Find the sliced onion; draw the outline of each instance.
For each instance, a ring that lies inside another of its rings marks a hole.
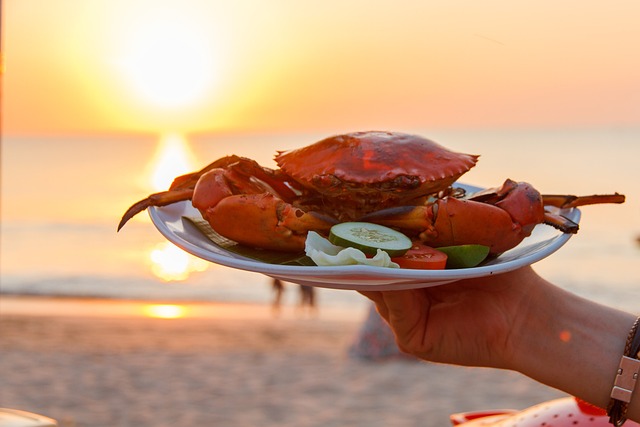
[[[399,264],[392,262],[388,253],[379,249],[374,257],[369,258],[361,251],[353,247],[346,248],[334,245],[316,232],[309,231],[306,240],[305,249],[306,255],[314,261],[319,266],[360,265],[366,265],[395,268],[399,268]]]

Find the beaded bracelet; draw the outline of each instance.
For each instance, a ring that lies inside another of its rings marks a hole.
[[[626,341],[624,353],[622,357],[617,371],[613,388],[610,395],[611,399],[607,409],[607,413],[610,423],[618,427],[622,426],[626,420],[626,415],[628,404],[631,400],[640,371],[640,331],[640,317],[638,317],[634,323],[630,331]]]

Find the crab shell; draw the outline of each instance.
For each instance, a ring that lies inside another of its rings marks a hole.
[[[396,201],[409,200],[435,193],[447,188],[461,176],[476,164],[479,156],[453,152],[430,140],[414,135],[392,132],[369,131],[346,134],[330,137],[303,148],[277,153],[275,160],[282,171],[307,189],[328,197],[336,197],[345,196],[359,198],[373,198],[373,203],[383,203],[391,199]]]

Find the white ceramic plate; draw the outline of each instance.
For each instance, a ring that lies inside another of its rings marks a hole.
[[[191,254],[214,263],[246,271],[257,272],[289,282],[319,287],[355,290],[383,290],[419,288],[440,285],[461,279],[478,277],[507,272],[539,261],[555,252],[567,242],[571,236],[543,224],[537,225],[531,236],[527,238],[516,247],[487,262],[476,268],[450,270],[424,270],[398,269],[358,265],[344,266],[297,266],[273,264],[254,260],[226,250],[210,240],[194,225],[183,217],[200,217],[200,213],[192,207],[190,201],[186,201],[163,207],[150,207],[149,213],[155,226],[167,239]],[[574,208],[560,211],[564,215],[578,224],[580,217],[580,211]],[[474,192],[478,188],[457,184]]]

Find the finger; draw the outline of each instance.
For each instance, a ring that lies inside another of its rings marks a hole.
[[[425,328],[430,308],[430,302],[425,293],[420,290],[403,290],[401,291],[392,291],[383,293],[384,302],[387,312],[387,319],[395,331],[397,336],[411,336],[419,330]]]
[[[388,311],[384,301],[383,292],[379,291],[359,291],[359,293],[371,300],[375,304],[377,312],[381,315],[380,316],[388,322]]]

